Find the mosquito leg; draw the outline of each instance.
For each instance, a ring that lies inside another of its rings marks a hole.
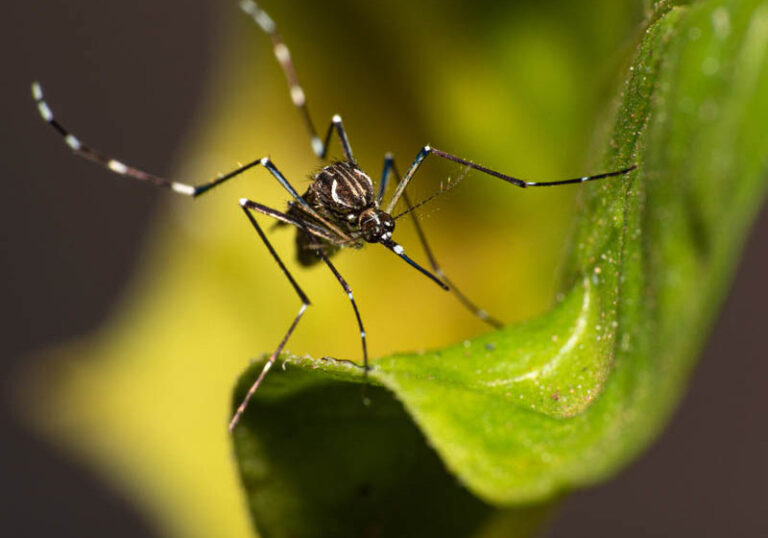
[[[278,30],[276,25],[272,18],[252,0],[241,0],[240,5],[241,9],[252,18],[257,24],[269,37],[272,42],[274,54],[284,74],[293,104],[297,107],[309,133],[312,147],[315,153],[319,155],[323,145],[321,140],[317,134],[306,104],[306,96],[299,82],[290,52]]]
[[[394,157],[392,153],[389,152],[385,154],[384,163],[376,199],[376,206],[380,207],[388,185],[390,176],[394,165]],[[399,183],[399,175],[396,174],[398,183]]]
[[[44,99],[41,86],[36,81],[32,86],[32,92],[37,104],[38,110],[42,118],[48,123],[63,137],[66,144],[77,154],[87,159],[95,162],[120,175],[147,182],[157,186],[168,188],[180,194],[192,197],[196,197],[256,166],[263,166],[304,209],[307,213],[331,230],[342,240],[347,241],[351,239],[337,227],[316,213],[312,207],[308,205],[285,177],[277,168],[268,157],[258,159],[241,166],[236,169],[202,184],[194,185],[171,180],[151,174],[142,170],[129,166],[118,160],[105,156],[84,143],[67,129],[54,117],[50,107]]]
[[[282,270],[304,302],[303,306],[277,350],[271,357],[258,379],[254,384],[240,407],[244,410],[248,400],[255,391],[266,373],[282,349],[309,302],[266,238],[263,232],[249,211],[253,210],[281,221],[303,229],[315,236],[334,242],[339,240],[332,233],[308,222],[301,222],[288,214],[280,212],[258,203],[247,199],[240,199],[241,206]],[[346,293],[352,305],[358,325],[362,344],[364,372],[366,376],[369,368],[368,364],[367,341],[363,323],[350,286],[330,261],[328,257],[321,249],[317,249],[316,253],[327,265],[339,282]],[[232,420],[236,422],[237,416]]]
[[[314,223],[300,220],[288,214],[273,209],[253,201],[243,198],[240,202],[242,206],[265,215],[276,219],[284,223],[292,225],[303,230],[307,231],[312,235],[332,243],[337,243],[339,240],[338,236]]]
[[[448,285],[451,291],[461,303],[466,308],[477,317],[497,329],[503,327],[502,323],[490,315],[484,310],[480,308],[458,289],[452,281],[447,277],[438,263],[429,245],[425,234],[414,210],[414,208],[408,196],[404,191],[402,196],[407,206],[407,212],[411,217],[418,236],[433,271],[444,282]],[[397,170],[392,154],[385,155],[385,161],[380,185],[379,196],[382,197],[390,174],[393,175],[396,181],[400,182],[400,176]]]
[[[635,169],[637,165],[610,172],[570,179],[538,182],[518,178],[504,174],[454,155],[450,154],[429,146],[424,146],[412,163],[399,183],[385,210],[390,214],[403,194],[406,187],[427,156],[433,154],[442,158],[458,163],[508,182],[519,187],[543,187],[586,182],[625,174]]]
[[[344,130],[342,119],[340,115],[337,114],[333,116],[321,148],[319,150],[315,150],[316,155],[321,159],[325,159],[327,155],[330,139],[334,129],[337,131],[341,145],[345,155],[346,160],[356,164],[352,151],[345,129]]]
[[[318,255],[326,264],[339,282],[346,293],[351,303],[356,318],[360,333],[363,355],[363,365],[365,376],[369,368],[369,363],[368,359],[366,334],[360,314],[354,298],[352,290],[346,281],[331,262],[326,254],[321,250],[316,250]]]
[[[351,148],[340,115],[334,115],[329,126],[324,140],[319,137],[311,118],[307,104],[305,92],[299,82],[295,67],[289,50],[271,17],[253,0],[241,0],[240,5],[241,9],[254,20],[264,33],[268,35],[272,43],[274,55],[284,74],[292,101],[302,117],[310,137],[310,141],[313,152],[321,159],[326,159],[330,140],[333,130],[337,131],[346,159],[351,162],[355,162]]]
[[[302,304],[297,314],[277,347],[267,361],[259,375],[246,394],[229,423],[229,431],[233,430],[246,408],[251,398],[260,385],[277,358],[283,350],[287,342],[307,308],[311,304],[309,299],[295,280],[269,241],[250,210],[260,205],[242,198],[240,205],[251,223],[285,276],[289,281],[300,299]],[[274,216],[264,211],[260,212]]]
[[[180,194],[196,197],[256,166],[264,166],[297,201],[311,210],[298,193],[267,157],[252,161],[216,178],[196,186],[191,184],[166,179],[127,165],[120,161],[103,155],[86,144],[74,135],[56,119],[44,98],[41,86],[36,81],[32,86],[32,91],[41,117],[48,123],[63,137],[66,144],[77,154],[102,166],[119,175],[147,182],[157,186],[168,188]]]

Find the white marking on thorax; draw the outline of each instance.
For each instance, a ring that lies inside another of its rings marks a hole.
[[[371,189],[373,188],[373,184],[371,178],[361,170],[359,169],[354,169],[354,173],[360,178],[361,178],[367,182]]]
[[[356,177],[358,169],[352,167],[352,171],[345,169],[340,170],[340,174],[342,178],[346,183],[350,191],[357,197],[361,198],[365,198],[366,191],[359,181]]]
[[[363,196],[364,192],[358,182],[352,174],[347,174],[346,171],[343,173],[344,177],[343,178],[347,184],[351,192],[353,192],[354,196],[359,197]]]
[[[348,204],[339,196],[337,191],[338,187],[338,180],[334,179],[331,186],[331,193],[333,201],[337,203],[346,207],[352,207]]]

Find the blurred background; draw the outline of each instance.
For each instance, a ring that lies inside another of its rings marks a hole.
[[[39,78],[56,116],[86,142],[133,165],[195,183],[244,161],[268,154],[302,192],[316,163],[266,40],[232,2],[195,0],[137,4],[50,0],[9,5],[2,21],[4,127],[0,147],[4,168],[1,282],[5,350],[1,362],[2,520],[10,536],[228,536],[247,535],[249,527],[224,431],[231,384],[250,358],[273,348],[299,303],[237,209],[236,200],[245,195],[280,209],[286,198],[266,175],[255,173],[195,202],[124,181],[73,155],[39,118],[29,95],[29,82]],[[642,20],[642,3],[603,0],[358,2],[335,0],[324,2],[264,2],[291,48],[318,130],[339,111],[362,166],[377,180],[384,151],[395,151],[402,170],[426,142],[522,177],[553,178],[597,171],[613,94]],[[762,411],[768,407],[764,384],[768,371],[760,333],[765,324],[768,216],[764,210],[747,244],[741,267],[680,409],[659,442],[612,482],[567,496],[545,536],[768,536],[768,433]],[[424,226],[447,273],[472,297],[507,323],[545,310],[554,294],[577,189],[519,192],[472,173],[454,190],[424,208]],[[372,355],[443,345],[482,333],[485,328],[418,274],[379,248],[338,255],[337,264],[355,290],[371,340]],[[295,272],[314,304],[288,347],[298,353],[358,358],[359,344],[349,306],[334,280],[321,270]],[[421,200],[457,169],[435,162],[426,166],[411,197]],[[288,261],[293,261],[291,233],[276,229],[275,244]],[[416,256],[416,237],[403,221],[398,238]]]

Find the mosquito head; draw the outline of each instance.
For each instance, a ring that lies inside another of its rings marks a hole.
[[[390,241],[395,225],[394,219],[387,213],[377,208],[371,207],[361,212],[359,219],[359,227],[363,238],[366,242],[373,243]]]

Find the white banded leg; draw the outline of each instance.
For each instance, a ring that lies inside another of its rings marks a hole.
[[[261,29],[268,35],[272,42],[274,54],[284,74],[289,90],[292,101],[299,111],[310,134],[312,147],[317,154],[322,143],[317,134],[306,104],[306,96],[299,82],[290,52],[271,17],[252,0],[241,0],[240,5],[241,9],[252,18]]]
[[[272,43],[274,55],[284,74],[292,101],[299,111],[309,133],[312,150],[320,159],[326,159],[331,135],[335,129],[338,134],[347,161],[355,162],[349,141],[339,115],[334,115],[332,119],[324,139],[319,137],[312,121],[306,101],[306,95],[299,81],[290,51],[279,32],[273,19],[253,0],[242,0],[240,4],[241,9],[253,19],[262,31],[268,35]]]
[[[480,308],[458,289],[452,281],[447,277],[438,263],[431,249],[415,212],[415,208],[411,203],[405,191],[404,190],[402,196],[407,206],[406,212],[410,214],[418,236],[433,271],[443,282],[447,284],[451,292],[456,296],[460,303],[477,317],[497,329],[503,327],[502,323],[490,315],[483,309]],[[400,176],[395,165],[394,158],[391,154],[386,154],[385,159],[380,186],[379,197],[383,196],[390,174],[394,176],[396,181],[400,182]],[[444,192],[442,188],[440,192]]]
[[[54,116],[44,97],[41,86],[36,81],[32,86],[32,91],[41,117],[48,123],[63,137],[65,142],[76,154],[101,165],[119,175],[147,182],[157,186],[168,188],[180,194],[192,197],[196,197],[256,166],[263,166],[300,205],[304,208],[306,212],[322,223],[342,240],[349,241],[349,237],[337,227],[319,215],[308,205],[285,177],[268,157],[255,160],[199,185],[195,185],[167,179],[130,166],[118,160],[105,156],[84,143],[61,124]]]
[[[531,181],[510,176],[496,171],[454,155],[450,154],[429,146],[424,146],[418,154],[403,177],[386,207],[385,211],[390,214],[403,194],[406,187],[427,156],[433,154],[442,158],[458,163],[508,182],[519,187],[543,187],[579,183],[611,177],[625,174],[635,169],[637,165],[610,172],[569,179],[549,181]]]
[[[307,205],[297,192],[268,158],[258,159],[241,166],[225,174],[198,185],[194,185],[177,181],[169,180],[130,166],[120,161],[104,155],[83,142],[60,123],[54,116],[50,107],[45,100],[42,89],[39,83],[35,82],[32,86],[32,92],[41,117],[48,123],[63,137],[65,142],[76,154],[101,165],[119,175],[147,182],[157,186],[168,188],[180,194],[195,197],[202,194],[249,169],[260,165],[265,167],[300,204]]]

